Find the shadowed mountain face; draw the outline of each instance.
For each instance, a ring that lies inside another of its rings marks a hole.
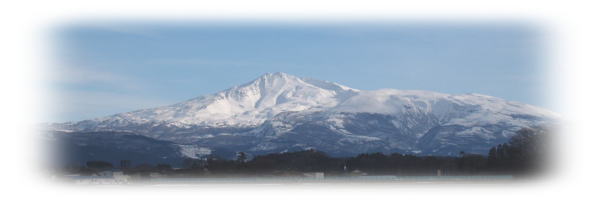
[[[59,164],[83,165],[88,161],[106,161],[116,166],[123,160],[127,160],[131,162],[132,167],[142,164],[148,164],[152,165],[161,164],[167,164],[180,165],[181,161],[186,157],[181,151],[181,146],[170,142],[158,140],[139,135],[135,135],[130,133],[114,132],[95,132],[83,133],[77,132],[71,133],[53,132],[53,140],[57,145],[61,163]]]
[[[54,129],[69,132],[96,132],[103,131],[128,132],[154,139],[181,145],[177,151],[188,157],[196,157],[210,153],[232,158],[234,152],[244,151],[251,155],[301,150],[313,148],[334,156],[349,156],[367,152],[394,152],[427,155],[456,155],[460,152],[486,154],[490,147],[505,142],[521,128],[543,126],[556,123],[557,116],[552,112],[529,105],[504,100],[499,98],[477,94],[454,95],[424,91],[410,91],[389,89],[370,91],[357,90],[336,83],[297,77],[283,73],[269,73],[251,82],[215,94],[202,96],[172,105],[123,113],[85,121],[52,125]]]

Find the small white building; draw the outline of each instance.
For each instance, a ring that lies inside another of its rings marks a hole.
[[[67,176],[67,179],[69,179],[73,181],[77,184],[124,184],[129,182],[131,176],[123,174],[123,172],[119,171],[111,172],[113,171],[103,171],[91,176],[83,176],[73,175]]]
[[[358,170],[354,170],[350,172],[350,175],[353,176],[367,176],[368,174],[357,169]]]
[[[152,172],[148,175],[152,178],[159,178],[163,176],[161,173],[156,172]]]
[[[320,179],[324,179],[324,172],[309,172],[307,173],[303,173],[304,176],[310,178]]]
[[[113,171],[113,175],[112,177],[119,183],[128,183],[131,178],[131,177],[132,176],[126,175],[121,171],[115,171],[114,173]]]

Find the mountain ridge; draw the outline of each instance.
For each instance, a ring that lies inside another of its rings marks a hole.
[[[223,148],[259,153],[287,151],[294,149],[318,148],[334,154],[344,155],[368,151],[442,154],[452,154],[459,149],[477,148],[470,151],[477,153],[485,152],[488,145],[503,143],[520,128],[541,126],[554,123],[558,116],[553,112],[530,105],[505,100],[500,98],[479,94],[464,94],[454,95],[429,91],[386,89],[368,91],[354,89],[337,83],[293,76],[285,73],[267,73],[252,81],[220,92],[191,99],[171,105],[122,113],[100,118],[72,123],[57,124],[61,129],[78,132],[89,131],[127,131],[162,140],[200,145],[212,150]]]

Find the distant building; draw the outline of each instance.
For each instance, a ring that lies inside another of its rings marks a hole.
[[[158,178],[163,176],[163,175],[157,172],[151,172],[149,175],[149,177],[154,178]]]
[[[115,178],[109,177],[90,176],[79,176],[74,178],[73,178],[76,184],[118,184],[116,180],[113,179]]]
[[[103,177],[113,177],[113,172],[109,170],[105,170],[107,171],[102,171],[95,174],[96,176]]]
[[[306,177],[318,179],[324,179],[324,172],[309,172],[307,173],[303,173],[303,176]]]
[[[350,172],[350,175],[353,176],[364,176],[368,175],[368,174],[359,170],[354,170]]]
[[[119,171],[115,171],[114,173],[113,171],[113,176],[112,176],[117,182],[118,183],[128,183],[131,178],[131,176],[127,175],[126,176],[123,172]]]
[[[131,161],[129,160],[121,160],[120,163],[120,169],[125,170],[125,169],[129,169],[131,166]]]
[[[114,172],[110,171],[103,171],[91,176],[87,176],[75,175],[66,176],[66,178],[73,181],[77,184],[122,184],[129,183],[131,177],[128,175],[124,175],[123,172],[119,171]]]
[[[380,181],[380,180],[384,181],[397,180],[398,178],[397,176],[393,175],[376,175],[372,176],[362,176],[354,177],[361,180],[374,181]]]

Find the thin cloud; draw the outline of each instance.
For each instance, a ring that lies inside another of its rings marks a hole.
[[[134,78],[119,74],[112,73],[110,72],[100,71],[96,69],[92,70],[83,68],[61,68],[53,71],[54,72],[51,76],[51,81],[61,84],[73,84],[77,85],[86,84],[91,84],[104,85],[118,88],[124,90],[139,90],[143,88],[139,80]]]
[[[85,91],[73,91],[63,91],[57,94],[54,100],[56,104],[52,104],[55,110],[50,112],[54,114],[51,122],[62,121],[76,121],[106,116],[122,112],[130,111],[147,108],[162,106],[172,103],[171,101],[159,99],[160,98],[151,98],[144,96],[140,96],[121,93]]]
[[[88,24],[83,27],[87,27],[100,30],[105,31],[122,34],[139,36],[146,37],[157,37],[159,36],[158,32],[148,28],[146,28],[142,26],[134,26],[126,24],[110,23],[99,23],[95,24]]]

